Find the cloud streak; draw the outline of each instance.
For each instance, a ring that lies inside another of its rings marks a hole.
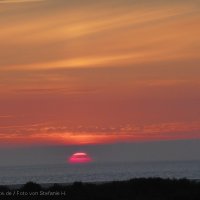
[[[176,0],[172,2],[153,0],[134,1],[126,0],[95,1],[89,0],[81,1],[51,0],[38,2],[34,1],[9,1],[0,1],[0,16],[0,103],[0,143],[21,143],[26,142],[45,143],[99,143],[126,141],[182,139],[187,138],[199,138],[199,127],[196,123],[199,119],[200,81],[199,83],[200,66],[200,30],[199,25],[200,19],[199,2],[195,0],[187,1]],[[11,120],[8,116],[14,116]]]
[[[5,2],[5,4],[10,3],[24,3],[35,2],[46,1],[44,0],[0,0],[0,4],[4,4]]]
[[[114,126],[105,127],[99,126],[80,126],[74,127],[67,123],[61,126],[57,126],[54,124],[44,123],[28,125],[16,126],[0,127],[0,136],[1,140],[8,143],[12,143],[17,141],[17,143],[23,143],[24,139],[30,144],[45,143],[50,144],[54,143],[71,145],[74,144],[83,144],[106,143],[129,141],[137,142],[140,141],[149,141],[156,140],[175,139],[200,138],[200,134],[199,133],[200,129],[199,120],[191,123],[180,122],[176,122],[156,124],[142,125],[130,124]],[[23,136],[26,135],[26,138]]]
[[[196,40],[198,40],[198,33],[200,31],[196,25],[199,20],[199,16],[195,14],[197,10],[194,3],[188,4],[159,5],[155,6],[149,5],[143,5],[139,8],[133,4],[128,7],[115,8],[113,12],[110,12],[112,4],[105,8],[104,1],[101,5],[88,5],[88,8],[79,6],[75,7],[71,6],[63,1],[59,1],[55,3],[52,1],[41,4],[39,8],[39,14],[34,14],[32,9],[37,9],[34,7],[26,7],[31,13],[26,16],[19,14],[20,8],[11,15],[16,16],[15,23],[10,22],[2,24],[1,39],[2,49],[1,53],[4,58],[12,56],[12,60],[5,59],[1,59],[0,66],[1,69],[22,69],[37,69],[83,67],[96,67],[110,65],[112,62],[116,67],[123,63],[125,66],[131,64],[163,60],[178,60],[184,58],[192,59],[198,57],[198,52],[192,51],[190,54],[186,49]],[[13,43],[17,45],[21,53],[17,54],[15,46],[13,50]],[[53,11],[52,6],[56,4],[57,8]],[[57,17],[52,16],[51,10],[54,12]],[[28,51],[29,57],[25,56]],[[183,18],[188,16],[186,20]],[[14,40],[17,36],[18,40]],[[172,44],[176,43],[176,47]]]

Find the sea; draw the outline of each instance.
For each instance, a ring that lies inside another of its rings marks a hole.
[[[61,183],[86,182],[102,182],[124,180],[128,180],[128,179],[145,177],[146,178],[151,177],[174,178],[185,178],[195,180],[200,180],[200,161],[174,161],[172,162],[168,161],[162,162],[112,162],[98,163],[76,164],[69,164],[65,163],[61,164],[56,164],[24,166],[6,166],[0,167],[0,185],[12,185],[23,184],[27,182],[31,181],[42,184],[47,183]]]

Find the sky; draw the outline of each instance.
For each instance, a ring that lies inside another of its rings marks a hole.
[[[194,140],[200,138],[200,82],[199,78],[200,70],[200,0],[175,0],[171,1],[163,0],[103,0],[99,1],[81,0],[0,0],[0,146],[5,148],[38,146],[61,145],[112,145],[120,143],[155,142],[177,140]]]

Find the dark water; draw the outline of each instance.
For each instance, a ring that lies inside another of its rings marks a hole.
[[[74,165],[64,164],[29,166],[20,166],[0,167],[0,185],[6,184],[10,185],[15,184],[21,184],[25,183],[29,181],[33,181],[39,183],[65,183],[77,181],[89,182],[104,181],[120,180],[124,180],[136,177],[159,177],[168,178],[166,177],[176,178],[200,179],[200,161],[189,161],[185,162],[144,162],[130,163],[126,162],[120,163],[98,163],[84,164]]]

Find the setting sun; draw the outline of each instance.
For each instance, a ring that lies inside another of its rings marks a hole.
[[[86,163],[92,162],[92,158],[86,153],[82,152],[77,152],[79,153],[75,153],[71,156],[70,157],[68,160],[69,163],[71,164]]]

